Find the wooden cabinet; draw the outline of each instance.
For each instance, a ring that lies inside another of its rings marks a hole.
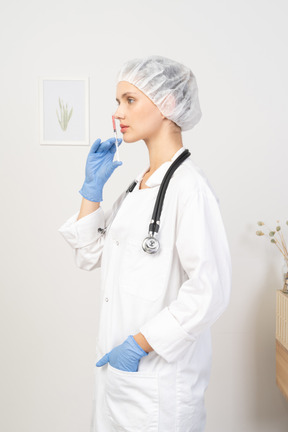
[[[276,294],[276,381],[278,386],[286,398],[288,399],[288,294],[282,292],[284,291],[278,290]]]

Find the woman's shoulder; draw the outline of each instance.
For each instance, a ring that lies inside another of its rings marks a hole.
[[[186,200],[195,195],[195,193],[205,194],[208,196],[214,196],[218,203],[219,203],[218,197],[207,176],[203,170],[189,157],[177,168],[173,175],[173,185],[175,189],[175,192],[181,196]]]

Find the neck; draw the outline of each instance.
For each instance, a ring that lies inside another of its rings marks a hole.
[[[148,172],[152,173],[158,169],[164,162],[172,160],[171,159],[179,149],[183,147],[181,131],[177,131],[171,133],[171,131],[162,131],[155,137],[144,140],[148,149],[149,153],[150,167]]]

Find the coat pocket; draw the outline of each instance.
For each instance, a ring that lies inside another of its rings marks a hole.
[[[113,426],[117,427],[116,431],[135,432],[158,432],[158,414],[159,410],[158,387],[158,374],[149,372],[131,372],[119,370],[113,367],[108,362],[105,401],[107,415]]]
[[[160,247],[159,251],[155,254],[147,254],[142,248],[141,241],[134,244],[134,241],[128,240],[125,246],[122,257],[119,276],[119,284],[120,290],[143,299],[151,301],[156,301],[164,293],[169,273],[170,263],[172,256],[172,251],[171,247]]]

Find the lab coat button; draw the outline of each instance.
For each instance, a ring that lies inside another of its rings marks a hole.
[[[107,303],[109,300],[109,298],[106,297],[105,300]]]
[[[119,241],[116,240],[115,242],[117,246],[119,245]]]

